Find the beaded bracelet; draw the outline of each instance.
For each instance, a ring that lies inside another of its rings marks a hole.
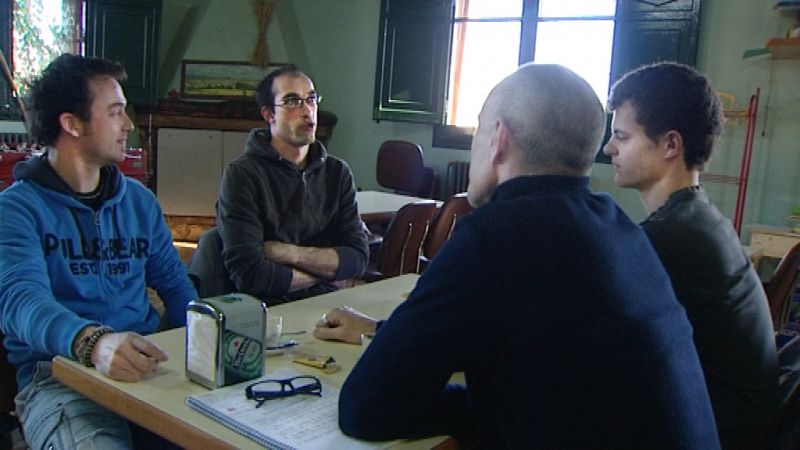
[[[93,351],[97,343],[101,337],[107,334],[113,333],[114,331],[111,327],[103,325],[98,327],[91,333],[83,337],[79,343],[76,353],[77,358],[85,367],[93,367],[94,365],[91,360]]]

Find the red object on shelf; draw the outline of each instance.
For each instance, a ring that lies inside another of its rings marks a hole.
[[[118,167],[124,175],[135,179],[145,184],[148,182],[148,165],[147,152],[141,148],[131,148],[126,150],[125,154],[125,158],[122,162],[118,163]]]
[[[4,152],[0,152],[0,181],[9,186],[14,182],[13,174],[13,167],[19,162],[26,159],[31,155],[27,152],[6,151]]]
[[[122,173],[126,176],[136,179],[145,184],[148,182],[148,161],[147,152],[140,148],[132,148],[125,151],[125,159],[117,165]],[[5,183],[8,187],[14,182],[13,173],[13,168],[17,163],[30,157],[31,153],[29,152],[6,151],[4,152],[0,151],[0,182]]]
[[[757,88],[755,94],[750,97],[747,113],[747,126],[738,186],[738,190],[736,206],[733,218],[733,226],[737,233],[741,235],[741,229],[747,192],[748,180],[752,156],[752,149],[755,132],[757,113],[760,95],[760,88]]]

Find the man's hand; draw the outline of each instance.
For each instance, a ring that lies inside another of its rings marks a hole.
[[[361,334],[375,332],[377,321],[373,318],[362,313],[348,306],[343,305],[333,309],[328,313],[323,315],[315,326],[314,332],[314,336],[320,339],[331,340],[338,340],[349,343],[358,344],[361,342]]]
[[[265,244],[265,253],[268,259],[276,263],[292,266],[296,266],[298,259],[298,246],[278,241],[267,241]]]
[[[102,336],[97,342],[91,357],[92,362],[100,373],[113,379],[122,381],[135,382],[140,380],[148,374],[153,373],[158,369],[158,363],[168,360],[168,355],[156,345],[138,334],[133,332],[125,332],[121,333],[112,333]]]

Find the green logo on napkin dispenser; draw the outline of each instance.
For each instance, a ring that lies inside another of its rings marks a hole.
[[[226,330],[224,334],[224,363],[226,376],[225,377],[227,384],[234,384],[243,381],[259,377],[262,375],[263,360],[263,350],[261,342],[231,331]]]
[[[216,298],[218,300],[224,303],[228,303],[229,304],[237,302],[241,302],[242,300],[240,297],[231,295],[228,295],[224,296],[220,296]]]

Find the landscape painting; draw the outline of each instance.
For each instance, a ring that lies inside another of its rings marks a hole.
[[[187,60],[183,60],[181,75],[181,96],[185,98],[227,99],[254,97],[256,87],[266,74],[284,64],[271,64],[266,67],[254,66],[246,62]]]

